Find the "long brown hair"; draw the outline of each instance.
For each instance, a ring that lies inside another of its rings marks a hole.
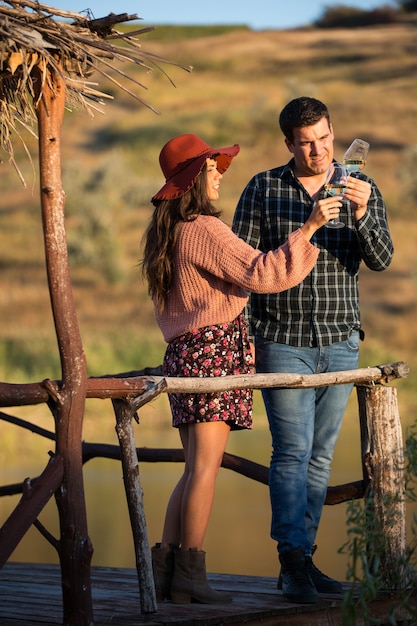
[[[143,275],[148,281],[148,291],[152,298],[158,311],[162,312],[167,303],[174,278],[175,267],[173,258],[175,245],[182,222],[194,220],[198,215],[212,215],[218,218],[221,212],[216,210],[210,201],[207,194],[206,164],[197,178],[193,187],[181,197],[171,200],[165,200],[155,201],[155,208],[149,225],[144,235],[144,255],[141,262]]]

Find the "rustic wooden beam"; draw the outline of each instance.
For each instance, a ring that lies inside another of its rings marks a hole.
[[[404,361],[372,367],[331,373],[311,375],[285,374],[263,374],[241,375],[213,378],[176,378],[148,375],[133,372],[125,377],[118,375],[88,378],[86,382],[86,398],[123,398],[136,396],[151,391],[154,386],[160,386],[163,379],[166,384],[160,391],[171,393],[209,392],[242,388],[258,389],[279,386],[291,388],[307,388],[350,383],[358,385],[372,383],[386,384],[396,379],[407,378],[410,368]],[[31,405],[47,402],[50,396],[59,396],[63,381],[47,381],[34,383],[16,384],[0,382],[0,407]],[[150,399],[155,397],[150,393]]]
[[[122,400],[113,400],[113,405],[116,417],[116,430],[119,441],[125,489],[135,549],[136,567],[138,576],[141,613],[153,613],[157,612],[157,606],[150,550],[140,480],[138,460],[136,451],[132,421],[136,413],[136,408],[130,406],[129,402]]]
[[[60,356],[62,376],[62,385],[56,393],[47,387],[49,398],[48,404],[54,416],[56,433],[56,452],[63,458],[64,472],[61,488],[55,493],[60,522],[60,536],[58,548],[62,574],[63,608],[63,622],[72,626],[90,626],[93,622],[91,583],[91,571],[92,546],[88,535],[82,464],[82,431],[86,392],[86,366],[70,279],[64,215],[65,195],[62,187],[61,166],[61,129],[65,107],[66,93],[64,80],[58,73],[49,71],[44,74],[39,68],[34,68],[37,78],[34,102],[38,124],[39,165],[41,201],[46,267],[51,304]]]
[[[391,387],[373,386],[361,386],[357,388],[359,408],[362,456],[366,502],[370,512],[368,532],[368,559],[371,571],[382,579],[383,589],[398,589],[407,585],[407,577],[405,571],[407,545],[404,464],[404,455],[401,422],[399,418],[396,389]]]
[[[62,457],[58,455],[52,457],[42,474],[32,483],[30,479],[26,479],[22,485],[22,497],[18,504],[6,521],[0,530],[0,569],[4,565],[18,544],[62,482],[64,471],[64,466]]]
[[[409,372],[409,368],[406,363],[400,362],[374,367],[319,374],[306,375],[285,373],[277,374],[263,374],[241,375],[211,378],[166,378],[166,393],[188,393],[211,392],[226,390],[246,388],[259,389],[280,386],[288,388],[309,388],[350,383],[359,384],[374,382],[386,383],[398,378],[405,378]],[[160,381],[158,377],[153,378],[155,384]]]
[[[46,429],[39,426],[28,421],[5,413],[0,410],[0,420],[5,421],[12,424],[30,431],[35,434],[39,435],[52,441],[56,440],[55,432]]]
[[[223,458],[221,466],[225,469],[229,469],[259,483],[267,485],[269,469],[263,465],[242,457],[225,452]],[[184,458],[183,448],[136,448],[137,461],[153,463],[184,463]],[[328,487],[325,505],[336,505],[354,499],[362,498],[364,494],[364,484],[362,479],[341,485]],[[105,458],[121,461],[121,446],[109,444],[83,442],[83,464],[95,458]],[[14,495],[22,493],[23,487],[21,482],[0,487],[0,497]],[[33,478],[32,483],[36,482],[37,478]]]

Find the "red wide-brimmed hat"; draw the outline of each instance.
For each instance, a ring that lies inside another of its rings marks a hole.
[[[185,194],[194,184],[208,157],[216,160],[218,172],[222,173],[226,171],[232,160],[238,153],[240,149],[238,144],[225,148],[212,148],[197,136],[193,134],[185,134],[175,137],[167,142],[161,151],[159,160],[162,171],[167,181],[160,190],[153,196],[152,201],[159,200],[169,200],[177,198]]]

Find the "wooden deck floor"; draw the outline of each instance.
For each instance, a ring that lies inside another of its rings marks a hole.
[[[341,607],[342,597],[323,596],[318,605],[296,605],[286,602],[281,593],[277,591],[275,578],[227,575],[209,575],[210,582],[216,588],[226,590],[233,594],[233,603],[229,605],[176,605],[166,602],[158,604],[158,612],[142,616],[140,609],[137,574],[135,569],[105,568],[92,568],[92,587],[94,618],[94,625],[133,626],[139,625],[156,626],[205,626],[225,624],[252,626],[256,625],[269,626],[277,625],[294,626],[338,626],[342,624]],[[0,572],[0,626],[45,626],[62,624],[62,598],[59,566],[49,565],[27,564],[8,562]],[[388,605],[378,602],[374,614],[382,617]]]

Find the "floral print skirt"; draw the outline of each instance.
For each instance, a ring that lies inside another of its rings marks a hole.
[[[163,363],[163,374],[168,377],[215,377],[242,374],[253,374],[254,370],[245,318],[242,314],[231,322],[207,326],[190,331],[176,338],[168,344]],[[212,393],[168,394],[170,403],[174,427],[189,423],[224,421],[228,423],[231,429],[252,429],[252,389],[237,389]]]

